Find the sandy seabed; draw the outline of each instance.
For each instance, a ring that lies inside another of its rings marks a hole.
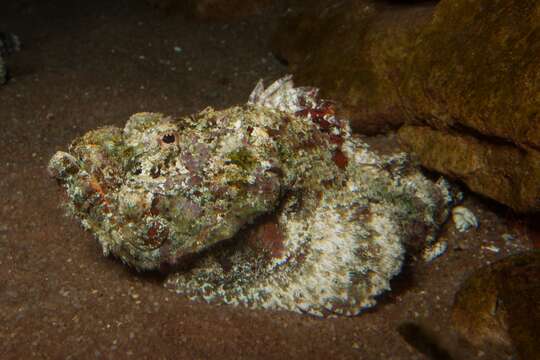
[[[143,111],[161,112],[175,116],[192,113],[209,106],[220,108],[245,102],[258,78],[272,80],[286,73],[287,69],[269,54],[269,40],[279,9],[260,16],[228,23],[191,21],[177,13],[169,14],[151,9],[141,1],[13,1],[5,0],[0,11],[0,24],[21,37],[25,49],[10,59],[13,81],[0,89],[0,324],[0,359],[46,358],[221,359],[429,359],[406,341],[397,330],[401,324],[413,322],[434,335],[442,347],[469,357],[487,357],[484,353],[464,348],[458,350],[450,329],[449,316],[454,294],[462,280],[477,267],[530,246],[524,231],[500,211],[470,195],[465,204],[477,214],[482,226],[476,231],[460,235],[450,223],[441,234],[450,244],[447,253],[430,264],[416,264],[394,281],[395,291],[383,297],[380,305],[360,316],[352,318],[320,319],[286,312],[260,311],[192,302],[161,287],[163,279],[159,274],[138,274],[111,258],[105,258],[91,235],[63,213],[61,189],[47,176],[46,165],[52,153],[65,148],[76,137],[91,129],[106,125],[122,126],[132,113]],[[366,140],[385,152],[396,147],[393,135]],[[504,232],[516,236],[512,243],[502,239]]]

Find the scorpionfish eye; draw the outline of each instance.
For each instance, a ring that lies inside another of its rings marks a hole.
[[[176,138],[174,134],[166,134],[162,136],[162,141],[167,144],[171,144],[175,142]]]

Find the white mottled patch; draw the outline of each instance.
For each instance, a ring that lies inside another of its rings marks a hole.
[[[463,206],[455,206],[452,211],[452,218],[457,230],[460,232],[465,232],[472,228],[478,228],[479,224],[477,219],[473,212],[467,208]]]

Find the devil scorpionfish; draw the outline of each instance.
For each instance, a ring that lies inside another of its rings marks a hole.
[[[175,119],[156,113],[138,113],[131,116],[123,129],[111,126],[88,132],[70,145],[69,152],[58,151],[49,162],[49,172],[66,189],[68,210],[98,239],[105,255],[111,254],[138,270],[167,269],[170,273],[164,286],[193,299],[267,309],[282,309],[320,316],[355,315],[376,303],[377,296],[390,288],[390,281],[402,268],[408,250],[442,248],[436,241],[437,230],[446,220],[455,198],[445,180],[434,182],[425,177],[405,154],[381,156],[370,150],[369,146],[351,134],[349,123],[335,115],[332,103],[320,99],[316,88],[294,87],[291,76],[286,76],[266,88],[259,82],[245,105],[219,110],[208,108],[194,115]]]

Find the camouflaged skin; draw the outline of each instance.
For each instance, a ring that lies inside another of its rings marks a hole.
[[[177,119],[154,113],[140,113],[132,116],[124,128],[106,127],[89,132],[73,142],[67,152],[58,151],[50,160],[49,171],[66,189],[69,209],[99,241],[105,254],[111,254],[139,270],[177,267],[165,285],[194,299],[271,309],[283,309],[318,315],[354,315],[376,303],[375,297],[390,288],[390,279],[401,271],[406,251],[412,246],[427,247],[434,245],[438,227],[447,219],[453,198],[445,181],[434,183],[424,177],[403,153],[388,157],[379,157],[364,143],[351,135],[348,122],[336,117],[331,103],[319,100],[316,88],[294,88],[291,77],[287,75],[266,88],[259,82],[246,105],[220,110],[209,108],[191,116]]]

